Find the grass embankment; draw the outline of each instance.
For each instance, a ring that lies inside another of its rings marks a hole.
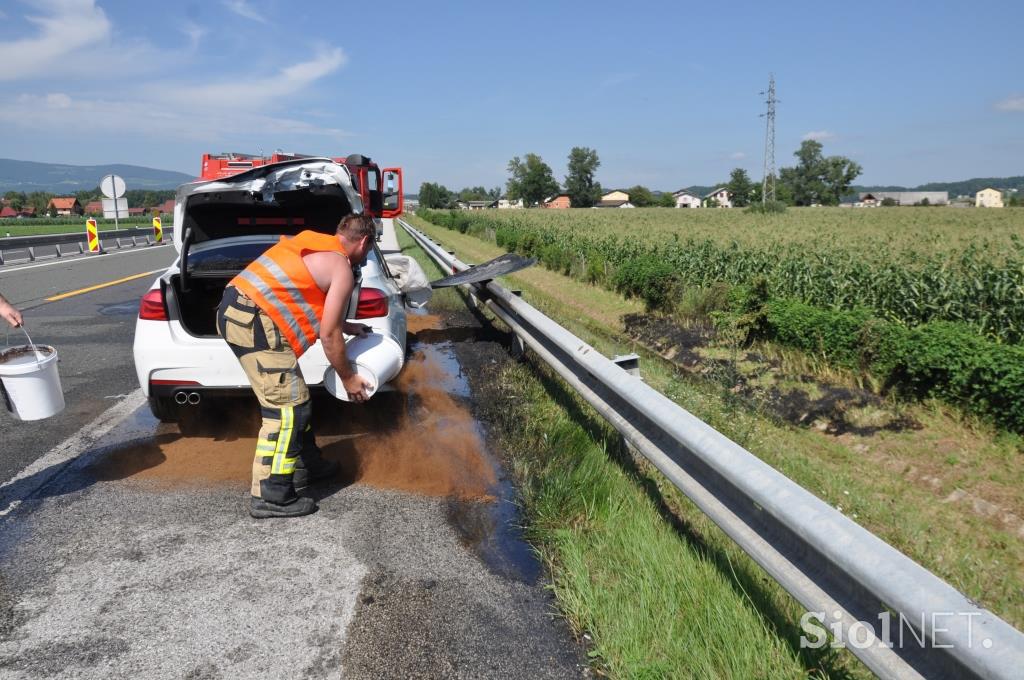
[[[633,678],[692,677],[759,678],[799,678],[821,667],[845,676],[844,664],[833,654],[800,657],[793,645],[798,635],[791,623],[796,612],[774,594],[767,594],[746,566],[734,563],[739,556],[705,540],[701,528],[677,522],[646,471],[639,469],[620,444],[620,439],[544,367],[507,362],[486,385],[474,385],[476,401],[493,435],[497,437],[523,496],[527,535],[548,567],[560,609],[579,636],[589,635],[593,662],[614,677]],[[404,251],[417,257],[431,278],[445,275],[400,230],[398,239]],[[465,302],[453,289],[436,291],[430,309],[465,309]],[[771,611],[788,610],[784,616],[766,616],[750,599],[773,600]]]
[[[20,220],[0,220],[0,237],[34,236],[39,235],[82,232],[83,236],[86,232],[86,217],[82,217],[74,222],[63,220],[49,221],[43,218],[36,218]],[[136,227],[148,228],[152,226],[152,219],[149,215],[143,219],[137,218],[120,220],[119,227],[125,229]],[[100,231],[115,230],[115,220],[97,219],[97,226]],[[164,229],[170,226],[167,219]]]
[[[1024,480],[1019,437],[998,432],[932,401],[902,407],[920,428],[838,436],[779,423],[719,384],[689,375],[626,336],[623,315],[644,313],[643,303],[536,266],[510,278],[511,285],[522,289],[529,301],[607,355],[636,351],[644,358],[643,375],[648,383],[746,448],[1002,617],[1019,627],[1024,626],[1024,548],[1016,527],[1006,520],[1024,517],[1024,501],[1018,492]],[[641,487],[655,488],[673,517],[734,568],[747,589],[765,621],[781,621],[782,636],[789,641],[800,610],[708,520],[657,474],[643,469]],[[480,262],[504,252],[492,244],[409,217],[411,221],[456,251],[466,261]],[[542,473],[530,478],[543,485]],[[530,456],[529,447],[522,447],[522,456]],[[787,361],[800,367],[799,358]]]

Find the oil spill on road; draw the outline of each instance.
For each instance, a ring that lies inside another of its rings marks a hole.
[[[515,488],[503,473],[501,465],[485,447],[486,438],[480,423],[471,413],[468,405],[463,404],[465,422],[464,427],[471,428],[482,452],[495,476],[490,488],[490,503],[450,497],[446,509],[447,521],[457,530],[464,545],[472,549],[492,572],[533,585],[541,575],[541,566],[532,549],[522,536],[520,515]],[[456,343],[478,340],[483,329],[474,325],[447,325],[437,316],[409,314],[410,333],[417,329],[411,346],[444,368],[444,375],[439,377],[444,381],[446,391],[468,400],[471,395],[469,380],[456,354]]]

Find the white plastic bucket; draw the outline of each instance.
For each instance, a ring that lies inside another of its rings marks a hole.
[[[62,411],[65,406],[58,370],[58,355],[56,349],[50,346],[32,344],[7,348],[0,352],[0,377],[5,405],[15,418],[24,421],[38,420],[50,417]]]
[[[404,353],[401,346],[391,338],[377,333],[370,333],[362,337],[354,338],[346,344],[346,353],[353,369],[371,383],[372,388],[366,390],[367,398],[371,397],[381,386],[396,376],[401,369],[404,361]],[[340,378],[332,367],[328,367],[324,376],[324,385],[331,395],[343,401],[349,401],[348,395]]]

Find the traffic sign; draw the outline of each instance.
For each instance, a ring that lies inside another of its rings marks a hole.
[[[104,196],[111,199],[120,198],[124,196],[126,189],[125,181],[119,175],[110,174],[103,177],[100,183],[100,189]]]

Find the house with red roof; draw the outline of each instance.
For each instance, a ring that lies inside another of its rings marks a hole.
[[[6,204],[0,211],[0,218],[15,218],[19,216],[19,212],[10,206]]]
[[[83,211],[85,215],[96,216],[101,216],[103,212],[102,201],[89,201],[85,206]]]
[[[76,197],[56,197],[51,199],[47,206],[46,212],[60,216],[82,215],[83,211],[82,207]]]

